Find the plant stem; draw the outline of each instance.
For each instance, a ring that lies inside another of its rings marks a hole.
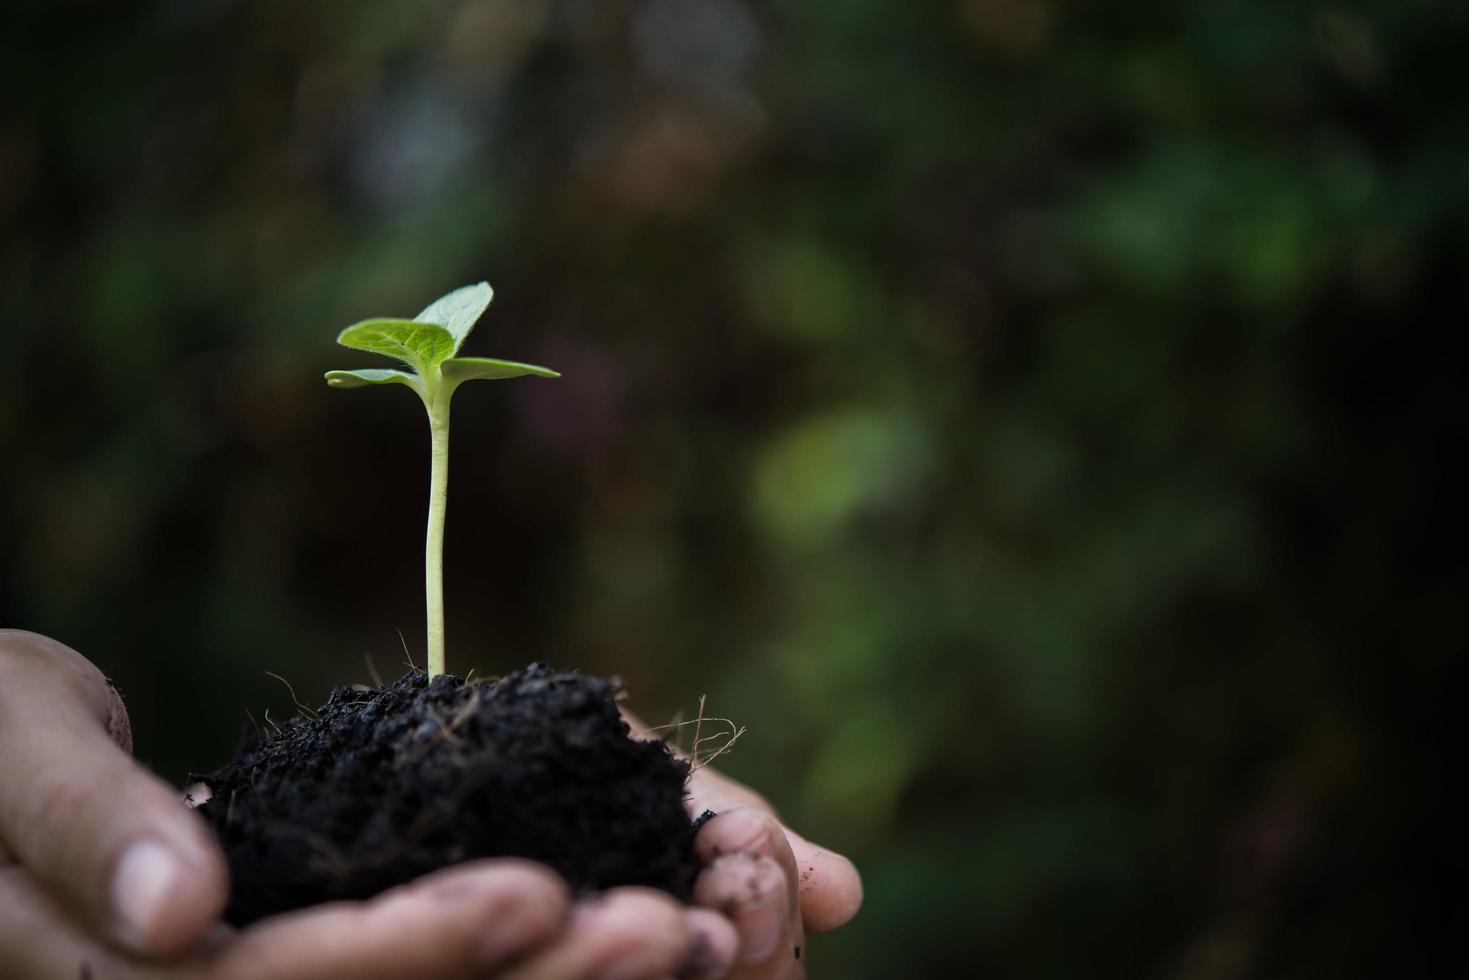
[[[445,633],[443,587],[443,549],[447,494],[449,438],[449,390],[439,389],[428,401],[431,436],[431,476],[425,552],[425,579],[427,634],[427,671],[429,680],[445,672]]]

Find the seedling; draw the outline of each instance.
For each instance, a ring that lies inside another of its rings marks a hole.
[[[442,579],[443,539],[447,497],[450,403],[454,391],[464,381],[504,379],[527,375],[554,378],[560,373],[541,366],[490,358],[457,356],[458,351],[493,298],[490,285],[482,282],[456,290],[438,299],[411,320],[387,318],[366,319],[343,330],[336,340],[345,347],[391,357],[405,363],[410,370],[384,369],[333,370],[326,373],[327,384],[339,388],[355,388],[369,385],[402,384],[417,392],[427,411],[431,436],[431,468],[425,556],[425,582],[427,638],[427,671],[429,680],[445,671],[445,634]]]

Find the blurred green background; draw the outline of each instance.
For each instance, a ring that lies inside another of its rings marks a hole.
[[[1469,306],[1469,8],[1450,0],[1375,3],[780,0],[473,0],[180,3],[19,2],[0,17],[0,622],[54,634],[96,659],[128,694],[142,758],[175,782],[225,760],[248,710],[291,713],[278,671],[308,700],[402,664],[397,628],[421,651],[421,550],[428,442],[421,409],[406,391],[330,392],[320,372],[375,360],[333,346],[336,330],[368,315],[410,315],[448,289],[487,277],[498,297],[464,352],[548,363],[566,376],[470,387],[456,400],[447,584],[451,667],[498,674],[534,658],[622,676],[650,719],[693,711],[699,695],[750,729],[722,766],[765,792],[803,833],[849,852],[864,870],[869,900],[858,925],[813,944],[818,978],[1451,976],[1462,963],[1466,854],[1448,798],[1465,773],[1457,742],[1465,645],[1461,362],[1450,353]]]

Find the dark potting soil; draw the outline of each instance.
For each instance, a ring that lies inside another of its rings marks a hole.
[[[212,797],[198,809],[217,834],[228,857],[233,883],[227,919],[240,926],[272,914],[335,899],[362,899],[451,863],[483,857],[520,856],[550,865],[581,892],[633,884],[657,887],[687,901],[698,866],[692,850],[694,829],[682,805],[688,766],[659,742],[633,740],[613,701],[616,682],[532,665],[493,683],[411,674],[381,689],[337,688],[312,719],[300,718],[247,739],[229,766],[196,778],[210,786]]]

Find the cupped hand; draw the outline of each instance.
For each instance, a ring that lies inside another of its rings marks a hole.
[[[780,821],[773,806],[757,792],[704,765],[690,776],[686,806],[692,818],[711,810],[715,815],[701,827],[694,846],[705,867],[696,882],[694,900],[698,905],[721,913],[733,923],[740,939],[731,980],[799,980],[807,975],[806,932],[829,932],[847,923],[859,912],[863,897],[861,878],[855,866],[846,857],[809,842]],[[640,721],[627,714],[633,732],[647,731]]]
[[[67,646],[29,632],[0,629],[0,977],[33,980],[322,980],[348,977],[375,980],[500,977],[509,980],[654,980],[725,975],[740,943],[733,926],[723,917],[702,909],[684,909],[665,895],[632,888],[612,890],[594,901],[573,904],[564,883],[546,868],[518,859],[495,859],[454,866],[363,902],[333,903],[271,918],[236,932],[218,920],[228,896],[227,864],[207,830],[170,787],[130,759],[130,728],[121,701],[95,666]]]

